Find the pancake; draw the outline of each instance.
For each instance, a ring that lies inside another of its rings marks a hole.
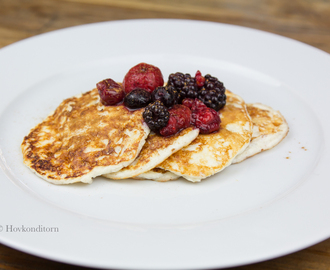
[[[117,171],[133,162],[141,150],[150,131],[148,127],[143,120],[143,109],[130,112],[123,106],[105,106],[101,104],[97,88],[78,96],[67,99],[62,102],[53,114],[49,115],[43,122],[34,127],[24,139],[21,145],[24,163],[34,172],[46,181],[56,184],[66,184],[78,182],[91,183],[94,177],[104,174]]]
[[[243,152],[235,157],[233,163],[238,163],[250,157],[263,151],[268,150],[274,147],[283,140],[286,136],[289,130],[288,124],[285,119],[280,112],[275,110],[268,106],[264,105],[260,103],[251,103],[247,105],[247,109],[253,123],[253,132],[250,144]]]
[[[149,134],[149,135],[139,155],[133,163],[117,172],[103,175],[104,177],[112,179],[122,179],[131,178],[146,172],[152,169],[162,162],[170,156],[185,146],[189,145],[199,134],[199,129],[189,127],[174,135],[173,136],[165,137],[155,134]]]
[[[152,180],[160,182],[165,182],[173,180],[176,180],[181,177],[177,175],[172,173],[173,172],[166,171],[162,169],[158,168],[154,168],[154,169],[136,176],[132,179],[143,180]]]
[[[181,176],[190,181],[194,182],[198,182],[221,171],[232,163],[233,159],[239,154],[243,152],[250,142],[252,135],[252,122],[246,108],[244,100],[239,96],[234,94],[226,89],[227,103],[220,111],[221,122],[219,131],[211,134],[200,134],[191,144],[172,155],[157,167],[170,171],[177,175]]]

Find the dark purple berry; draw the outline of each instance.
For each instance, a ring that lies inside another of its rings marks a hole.
[[[204,85],[200,90],[198,94],[198,99],[200,99],[206,106],[215,110],[218,111],[225,106],[226,102],[225,88],[222,82],[219,81],[216,77],[212,77],[212,76],[208,74],[209,75],[205,75],[205,80]]]
[[[173,105],[178,104],[179,104],[179,103],[182,99],[181,100],[181,96],[179,92],[179,91],[176,90],[173,86],[167,85],[166,87],[167,91],[171,94],[170,95],[174,97],[174,101]]]
[[[129,108],[134,109],[145,107],[151,102],[151,94],[147,91],[138,87],[127,94],[124,99],[124,105]]]
[[[170,107],[173,105],[174,101],[174,97],[172,97],[165,87],[161,86],[159,87],[157,87],[152,93],[152,101],[154,101],[158,100],[162,102],[166,107]]]
[[[151,103],[146,107],[144,112],[143,115],[144,120],[152,131],[157,132],[162,128],[166,126],[169,120],[170,116],[170,114],[168,110],[161,101],[157,100],[155,102]]]
[[[190,74],[185,74],[178,72],[173,74],[173,73],[169,75],[168,84],[170,86],[172,86],[179,92],[180,96],[180,102],[185,98],[197,98],[198,92],[198,87],[195,79],[193,76],[192,78]]]
[[[169,87],[160,86],[162,87],[157,87],[152,93],[152,101],[160,100],[165,106],[169,108],[178,103],[178,92],[172,87],[167,88]]]

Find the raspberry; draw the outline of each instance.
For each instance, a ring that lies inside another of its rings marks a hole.
[[[195,78],[193,76],[192,78],[190,74],[185,74],[178,72],[174,74],[173,73],[169,75],[168,84],[168,86],[173,86],[180,94],[180,101],[185,98],[196,98],[198,94],[198,86],[197,86]]]
[[[222,108],[223,108],[226,103],[225,87],[224,87],[223,83],[219,81],[216,77],[212,77],[212,76],[208,74],[209,75],[205,75],[205,80],[204,85],[200,90],[198,94],[198,99],[199,99],[207,106],[217,111],[218,111]]]
[[[194,103],[194,99],[189,98],[185,98],[182,102],[182,106],[183,105],[191,109]]]
[[[191,112],[189,108],[185,106],[177,104],[172,107],[173,108],[169,110],[170,116],[170,118],[167,125],[159,131],[162,136],[170,136],[175,134],[181,130],[186,128],[190,126],[191,118]]]
[[[193,103],[191,109],[193,111],[199,111],[207,108],[207,106],[200,100],[196,98]]]
[[[179,131],[181,129],[182,129],[186,128],[190,126],[191,118],[191,111],[188,107],[181,105],[177,104],[172,107],[173,108],[169,110],[170,114],[170,115],[175,117],[177,121]]]
[[[195,75],[196,82],[198,87],[200,88],[204,86],[205,78],[205,76],[204,78],[199,70],[198,70]]]
[[[200,129],[200,133],[203,134],[208,134],[219,130],[221,121],[218,112],[211,108],[207,107],[204,103],[197,99],[195,99],[192,105],[191,110],[192,112],[191,117],[191,121],[192,123],[195,127]]]
[[[168,123],[170,116],[170,114],[168,110],[161,101],[158,100],[152,103],[151,103],[146,107],[144,113],[143,111],[143,116],[144,120],[152,131],[157,132],[162,128],[166,126]]]
[[[194,126],[200,129],[200,133],[203,134],[208,134],[219,130],[221,121],[218,112],[210,108],[206,108],[201,110],[193,112],[192,115],[192,121]]]
[[[96,84],[101,101],[102,104],[107,106],[110,105],[114,105],[122,101],[125,95],[121,85],[111,79],[106,79]]]
[[[139,88],[136,88],[126,95],[124,99],[124,105],[129,108],[134,109],[145,107],[151,102],[151,94],[147,91],[143,89]]]
[[[144,89],[149,92],[152,93],[156,87],[161,86],[164,84],[163,76],[159,68],[149,64],[141,63],[131,68],[125,76],[123,82],[123,87],[126,94],[135,89],[136,88],[140,88]]]
[[[169,120],[167,125],[160,130],[160,133],[161,135],[166,137],[169,136],[176,134],[178,132],[177,121],[175,117],[174,116],[170,116]]]

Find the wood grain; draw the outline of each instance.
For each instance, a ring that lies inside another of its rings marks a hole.
[[[138,1],[128,0],[0,0],[0,48],[26,38],[50,31],[72,26],[96,22],[116,20],[151,18],[169,18],[211,21],[244,26],[262,30],[289,37],[308,44],[324,51],[330,53],[330,0],[324,0],[203,0],[142,0]],[[330,270],[330,238],[318,244],[298,252],[279,258],[247,266],[232,268],[238,270],[257,270],[261,269],[282,270],[296,270],[300,269],[321,270]],[[91,269],[59,263],[40,258],[0,245],[0,269]]]

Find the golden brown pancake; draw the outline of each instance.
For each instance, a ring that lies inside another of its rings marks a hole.
[[[171,155],[190,143],[197,137],[199,133],[199,129],[189,127],[172,136],[166,137],[161,136],[154,133],[149,135],[140,153],[133,163],[117,172],[106,174],[104,176],[111,179],[121,179],[132,178],[148,171],[154,168],[166,159]]]
[[[79,96],[64,100],[54,112],[34,128],[30,132],[24,139],[21,145],[24,163],[39,176],[48,181],[55,184],[65,184],[77,182],[91,183],[93,177],[107,173],[117,171],[133,162],[141,150],[150,131],[142,117],[143,109],[130,112],[123,106],[105,106],[101,104],[97,89],[93,90]]]
[[[157,167],[161,168],[183,177],[192,182],[198,182],[222,170],[231,164],[236,155],[241,154],[248,145],[252,136],[252,122],[246,108],[244,100],[240,97],[227,90],[226,92],[227,100],[225,107],[220,110],[221,123],[219,131],[211,134],[200,134],[191,144],[172,155]]]
[[[247,109],[250,116],[252,120],[253,126],[253,132],[250,144],[242,153],[235,157],[233,163],[239,163],[247,158],[266,150],[273,148],[285,138],[289,130],[288,124],[283,116],[280,112],[275,110],[268,106],[264,105],[260,103],[251,103],[247,105]]]

